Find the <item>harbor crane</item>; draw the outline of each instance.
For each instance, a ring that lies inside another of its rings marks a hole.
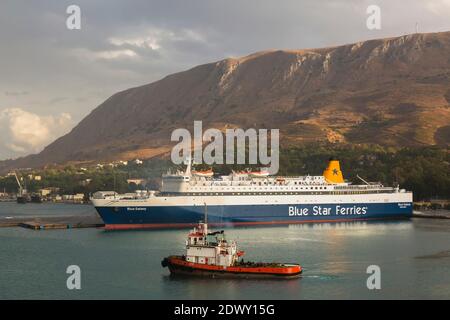
[[[22,196],[24,192],[24,188],[23,188],[17,175],[15,171],[14,174],[14,175],[17,182],[19,188],[18,191],[19,189],[18,195]]]
[[[27,202],[26,197],[26,190],[22,185],[20,182],[20,180],[18,177],[16,172],[14,170],[14,175],[18,185],[19,189],[18,188],[17,201],[19,203],[25,203]]]

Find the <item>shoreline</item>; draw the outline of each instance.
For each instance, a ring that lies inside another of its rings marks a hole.
[[[21,227],[36,230],[59,229],[86,228],[97,228],[104,227],[104,223],[96,213],[95,215],[83,216],[76,215],[72,216],[56,216],[24,217],[20,217],[4,218],[0,220],[0,228],[5,227]]]
[[[450,219],[450,212],[449,210],[439,209],[436,210],[432,209],[427,209],[429,210],[419,211],[413,211],[413,218],[419,218],[438,219]]]

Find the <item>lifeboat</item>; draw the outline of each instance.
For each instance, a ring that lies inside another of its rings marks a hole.
[[[212,177],[214,175],[214,171],[213,173],[212,169],[208,169],[210,170],[196,171],[192,171],[192,174],[196,176],[203,177]]]
[[[266,169],[262,169],[259,171],[252,171],[248,173],[250,176],[255,177],[262,177],[262,178],[270,176],[269,175],[269,171]]]
[[[277,178],[276,180],[276,184],[280,185],[285,184],[286,180],[283,178]]]

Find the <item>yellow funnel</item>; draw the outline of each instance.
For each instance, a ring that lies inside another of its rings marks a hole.
[[[337,160],[330,159],[328,166],[323,173],[323,175],[325,179],[328,183],[343,183],[344,179],[341,171],[339,161]]]

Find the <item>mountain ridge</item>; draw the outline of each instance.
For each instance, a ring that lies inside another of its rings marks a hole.
[[[38,154],[0,162],[0,170],[9,170],[15,167],[38,167],[50,164],[76,163],[152,157],[166,154],[171,147],[170,132],[180,127],[192,130],[193,120],[203,120],[204,127],[229,128],[280,128],[282,142],[286,145],[325,141],[333,143],[372,143],[395,147],[429,145],[448,146],[450,137],[450,31],[441,33],[415,34],[383,39],[376,39],[327,48],[292,50],[266,50],[238,58],[229,58],[201,65],[165,77],[152,83],[124,90],[114,94],[97,107],[67,134],[57,139]]]

